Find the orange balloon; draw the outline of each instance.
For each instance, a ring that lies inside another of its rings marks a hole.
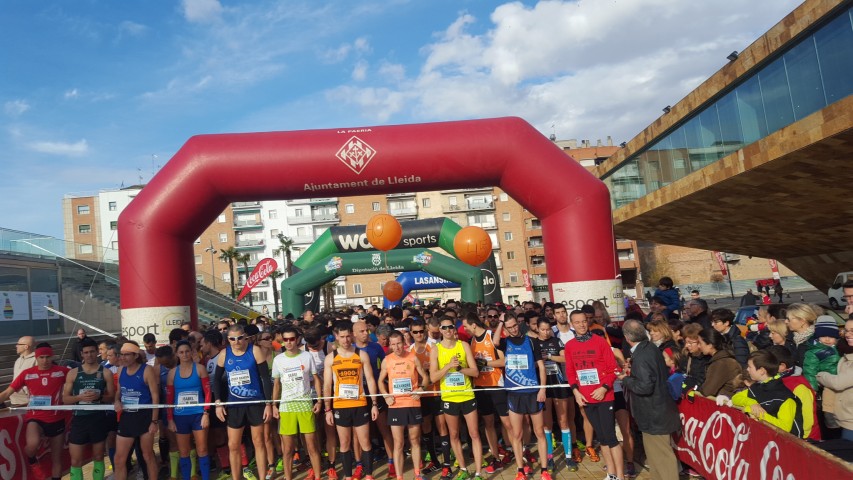
[[[395,302],[403,298],[403,286],[399,282],[395,281],[387,281],[383,286],[383,294],[385,298],[391,302]]]
[[[492,242],[487,232],[479,227],[469,226],[461,229],[454,238],[453,244],[457,259],[472,266],[478,266],[489,258],[492,252]]]
[[[370,219],[366,226],[366,232],[367,238],[371,245],[375,248],[382,251],[387,251],[395,248],[399,243],[402,237],[402,229],[400,224],[396,218],[388,214],[377,214]]]

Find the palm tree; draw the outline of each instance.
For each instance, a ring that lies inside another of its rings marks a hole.
[[[219,257],[220,260],[227,260],[229,265],[230,278],[231,294],[232,298],[236,298],[235,277],[234,267],[234,263],[240,253],[236,249],[233,245],[224,250],[220,249],[221,253]]]
[[[279,312],[279,295],[277,281],[278,279],[283,277],[285,275],[283,273],[275,269],[270,275],[273,290],[274,302],[274,315],[273,320],[277,319]]]
[[[273,257],[281,255],[285,262],[285,271],[288,278],[292,276],[292,266],[293,264],[291,256],[294,243],[293,239],[284,235],[284,234],[279,233],[277,237],[280,243],[279,247],[273,250]]]
[[[249,276],[250,272],[248,263],[251,259],[250,255],[246,253],[245,254],[237,253],[235,260],[243,266],[246,280],[242,283],[245,285],[248,281]],[[250,291],[248,295],[250,307],[253,307],[253,299]]]
[[[335,303],[334,299],[335,291],[337,284],[336,280],[332,280],[324,284],[321,288],[321,292],[323,300],[325,311],[332,311],[335,307]]]

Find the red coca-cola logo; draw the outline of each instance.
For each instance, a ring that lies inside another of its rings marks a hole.
[[[239,301],[273,272],[277,269],[278,266],[276,261],[272,258],[265,258],[259,262],[250,274],[240,294],[237,299]]]

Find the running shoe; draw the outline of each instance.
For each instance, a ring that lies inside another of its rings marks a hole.
[[[422,475],[423,474],[428,474],[437,471],[440,467],[440,466],[437,462],[433,461],[429,461],[426,465],[421,468]]]
[[[633,478],[637,476],[637,472],[635,466],[633,462],[627,462],[625,473],[625,477],[628,478]]]
[[[338,480],[338,474],[337,474],[335,469],[330,467],[327,471],[327,476],[329,480]]]
[[[275,469],[276,473],[281,473],[284,471],[283,464],[283,458],[279,458],[275,466]]]
[[[538,461],[536,456],[534,456],[530,450],[526,450],[525,449],[523,458],[527,463],[532,465]]]
[[[499,461],[493,458],[485,468],[485,472],[489,474],[493,474],[497,472],[498,471],[503,469],[503,464]]]
[[[265,480],[271,480],[274,478],[275,474],[275,465],[271,464],[267,466],[267,471],[265,476]]]
[[[305,480],[320,480],[316,478],[315,479],[315,474],[313,468],[309,468],[307,472],[307,475]]]
[[[553,457],[549,457],[547,461],[547,470],[552,472],[555,471],[555,463]]]
[[[466,480],[470,478],[470,475],[468,471],[460,468],[454,478],[454,480]]]
[[[245,467],[242,473],[245,480],[258,480],[258,478],[252,470],[247,467]]]
[[[352,479],[356,480],[361,480],[363,476],[364,470],[363,466],[359,464],[360,465],[357,465],[353,473]]]
[[[520,471],[517,471],[515,478],[515,480],[527,480],[527,476],[524,472]]]
[[[424,475],[419,474],[414,477],[414,480],[425,480],[423,476]]]
[[[302,462],[300,454],[297,450],[295,453],[294,451],[293,460],[292,462],[294,467],[298,465]]]
[[[550,473],[546,470],[546,471],[540,473],[540,480],[552,480],[552,477]]]
[[[581,463],[582,461],[582,457],[580,449],[576,448],[572,448],[572,460],[577,464]]]
[[[566,465],[567,469],[571,472],[576,472],[579,470],[578,463],[576,462],[571,458],[567,457],[566,460]]]
[[[579,450],[584,450],[586,447],[585,443],[579,440],[576,440],[575,444],[576,448],[581,449]]]
[[[444,466],[441,471],[440,478],[440,480],[450,480],[451,478],[451,468],[448,466]]]
[[[612,474],[608,474],[603,480],[619,480],[619,479],[616,475]]]
[[[590,446],[586,448],[586,453],[589,458],[592,462],[597,462],[601,461],[599,456],[594,448]]]
[[[472,480],[484,480],[483,476],[479,473],[478,473],[473,476],[475,477],[472,477]]]
[[[396,480],[397,476],[396,474],[395,465],[393,464],[388,464],[388,470],[387,479],[390,480]]]
[[[214,479],[217,480],[231,480],[232,477],[230,471],[225,470],[221,470],[223,471],[220,471],[218,476]]]

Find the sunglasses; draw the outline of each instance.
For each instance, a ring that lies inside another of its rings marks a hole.
[[[414,334],[422,334],[426,331],[424,330],[411,330],[411,333]]]
[[[218,331],[222,332],[227,330],[229,328],[225,327],[223,328],[218,328]]]
[[[241,335],[237,337],[228,337],[228,340],[233,341],[238,341],[242,340],[247,337],[245,335]]]
[[[456,328],[452,325],[443,325],[439,327],[441,328],[439,329],[444,330],[452,330]]]
[[[259,341],[271,341],[272,339],[272,337],[263,337],[259,338]]]
[[[295,342],[297,339],[297,337],[283,337],[282,340],[284,342]]]
[[[499,318],[499,315],[486,315],[486,318]]]

